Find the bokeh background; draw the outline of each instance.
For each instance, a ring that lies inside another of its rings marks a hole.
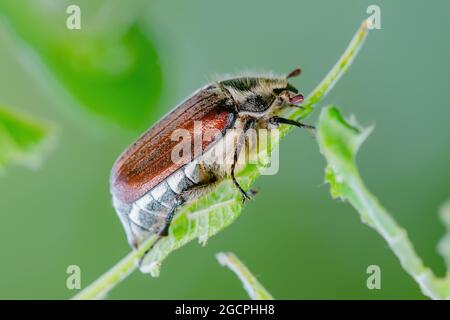
[[[194,90],[212,79],[214,75],[245,70],[287,72],[299,65],[304,71],[295,84],[305,93],[310,92],[336,61],[372,4],[380,5],[382,29],[373,31],[355,62],[324,102],[340,105],[346,115],[354,114],[365,125],[375,124],[376,128],[361,150],[358,161],[365,182],[409,234],[420,256],[441,276],[445,267],[435,248],[444,231],[437,217],[437,209],[450,195],[450,22],[448,1],[265,1],[126,1],[0,0],[0,104],[53,124],[57,130],[57,143],[37,171],[11,165],[0,175],[0,299],[66,299],[77,293],[66,288],[66,267],[73,264],[81,266],[83,288],[129,252],[123,231],[111,205],[108,181],[110,169],[117,155],[147,127]],[[347,204],[332,200],[323,182],[324,162],[312,137],[299,129],[282,141],[279,175],[261,177],[255,185],[262,191],[246,208],[238,220],[202,247],[194,242],[171,254],[164,263],[158,279],[136,272],[110,293],[110,299],[247,299],[246,294],[234,274],[218,265],[214,255],[219,251],[233,251],[241,258],[274,296],[280,299],[423,299],[418,286],[401,268],[397,260],[379,235],[361,223],[355,211]],[[69,32],[65,27],[66,6],[79,3],[82,11],[82,30]],[[366,267],[373,264],[380,265],[382,275],[381,290],[368,290],[366,286]],[[307,122],[314,123],[318,110]]]

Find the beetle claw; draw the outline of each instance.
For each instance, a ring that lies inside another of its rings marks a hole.
[[[247,192],[243,191],[241,191],[242,198],[242,202],[244,205],[247,201],[252,200],[252,199],[255,195],[259,193],[259,190],[255,189],[249,189]]]
[[[241,192],[242,198],[242,204],[244,204],[248,201],[251,200],[251,196],[250,196],[245,192]]]

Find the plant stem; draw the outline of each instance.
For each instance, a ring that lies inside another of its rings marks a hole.
[[[158,237],[154,235],[143,243],[139,248],[133,251],[116,264],[116,265],[90,285],[79,293],[72,299],[77,300],[88,300],[103,299],[111,289],[123,280],[137,268],[139,262],[147,251],[151,248],[156,241]]]
[[[371,226],[383,237],[393,252],[399,260],[402,267],[418,284],[423,294],[433,299],[450,299],[450,282],[446,279],[441,279],[435,276],[431,269],[425,266],[422,260],[416,252],[406,232],[380,204],[373,194],[371,194],[365,186],[361,178],[357,175],[346,179],[348,185],[354,196],[349,198],[350,202],[355,209],[363,215],[367,215]]]
[[[252,300],[273,300],[272,296],[264,287],[254,276],[250,271],[237,257],[237,256],[230,252],[225,253],[221,252],[216,255],[216,257],[220,264],[227,267],[234,272],[241,281],[245,289]]]
[[[339,198],[348,201],[360,215],[362,221],[377,231],[384,239],[390,248],[399,260],[402,267],[418,284],[424,295],[434,299],[450,299],[450,277],[439,278],[426,266],[416,252],[406,232],[380,203],[376,197],[367,189],[361,177],[355,162],[356,155],[358,150],[372,129],[363,129],[351,124],[344,119],[337,108],[332,105],[323,109],[319,118],[317,136],[321,152],[327,159],[326,180],[330,185],[333,198]],[[447,251],[441,251],[445,259]],[[443,218],[448,220],[444,209]],[[447,240],[444,240],[445,245]]]
[[[352,63],[364,43],[369,31],[368,26],[369,21],[365,19],[351,40],[346,49],[339,59],[323,79],[307,97],[303,105],[303,109],[291,109],[282,113],[284,117],[295,120],[299,120],[303,119],[311,113],[318,102],[322,100],[338,81]],[[284,126],[280,129],[281,133],[280,138],[284,137],[294,127],[290,126]]]

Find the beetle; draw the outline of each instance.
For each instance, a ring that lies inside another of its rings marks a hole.
[[[276,116],[281,109],[292,107],[300,107],[303,97],[294,86],[289,83],[288,79],[299,75],[302,70],[296,69],[285,76],[249,76],[233,77],[211,83],[198,90],[167,114],[122,153],[113,166],[110,179],[110,183],[114,206],[126,232],[129,244],[135,248],[152,234],[157,234],[161,237],[167,235],[170,223],[178,207],[208,193],[219,182],[228,177],[232,179],[235,187],[240,191],[243,201],[250,199],[250,195],[240,185],[235,175],[238,170],[238,161],[240,153],[246,143],[245,133],[252,129],[273,128],[281,124],[293,125],[302,128],[314,129],[314,127],[295,121]],[[173,151],[179,142],[174,140],[172,134],[177,130],[194,133],[195,122],[201,122],[200,131],[212,129],[221,133],[201,142],[201,152],[191,157],[184,157],[182,161],[173,161]],[[232,158],[232,163],[217,161],[218,147],[221,143],[230,146],[224,155]],[[238,129],[231,134],[229,129]]]

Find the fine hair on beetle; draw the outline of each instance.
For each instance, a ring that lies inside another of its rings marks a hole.
[[[174,164],[183,165],[188,163],[206,153],[203,142],[208,142],[214,140],[219,141],[211,151],[212,156],[202,158],[204,165],[210,165],[214,162],[220,165],[230,165],[235,161],[231,156],[242,133],[245,137],[245,142],[236,163],[237,165],[252,164],[257,164],[268,157],[268,148],[274,140],[279,137],[279,128],[265,129],[267,128],[259,129],[251,128],[245,131],[241,128],[234,128],[228,129],[223,132],[214,128],[203,129],[202,121],[194,121],[194,132],[184,129],[177,129],[172,132],[171,139],[178,142],[173,148],[171,154],[171,159]],[[229,139],[222,139],[225,137],[233,137]],[[271,151],[277,153],[277,149]]]

